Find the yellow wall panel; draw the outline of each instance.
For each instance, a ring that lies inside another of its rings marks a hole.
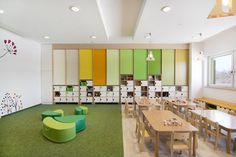
[[[93,66],[92,50],[90,49],[81,49],[79,52],[80,64],[80,68],[79,66],[80,72],[80,79],[83,80],[91,80],[92,78],[92,64]]]
[[[106,85],[106,50],[104,49],[95,49],[93,52],[93,84],[96,85],[100,86],[105,85]],[[111,64],[110,66],[112,66]]]
[[[188,65],[189,55],[189,51],[187,50],[182,49],[181,51],[181,49],[177,49],[176,51],[175,58],[175,85],[188,85]]]

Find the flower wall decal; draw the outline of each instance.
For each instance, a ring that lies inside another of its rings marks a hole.
[[[16,55],[17,53],[17,48],[14,42],[10,40],[4,40],[4,44],[5,48],[4,47],[4,52],[0,57],[0,59],[7,55],[8,54]]]

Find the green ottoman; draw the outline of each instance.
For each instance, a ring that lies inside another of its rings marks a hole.
[[[82,114],[84,115],[88,114],[88,107],[84,106],[80,106],[80,107],[82,110]]]
[[[82,109],[80,107],[76,107],[75,110],[75,114],[78,115],[82,115],[83,113],[82,114]]]
[[[74,122],[76,125],[76,131],[77,133],[85,129],[86,127],[86,119],[85,115],[71,115],[69,116],[55,117],[55,121],[56,120],[63,123],[70,123]]]
[[[61,116],[64,116],[64,111],[62,109],[58,109],[53,111],[56,112],[61,113]]]
[[[59,122],[54,119],[51,117],[45,117],[43,121],[43,128],[42,132],[45,137],[51,141],[60,143],[62,142],[66,142],[71,140],[75,138],[76,136],[76,132],[75,123],[65,123]]]
[[[50,111],[45,111],[41,113],[42,119],[42,120],[47,117],[53,117],[51,118],[58,117],[62,116],[62,114],[58,112]]]

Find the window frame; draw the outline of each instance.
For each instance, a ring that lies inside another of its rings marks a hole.
[[[236,90],[236,64],[235,66],[236,62],[236,50],[234,49],[232,50],[226,51],[222,53],[214,54],[216,55],[211,55],[207,56],[207,87],[214,88],[225,89]],[[226,56],[228,55],[232,55],[232,63],[231,67],[233,72],[232,80],[232,84],[229,86],[225,85],[215,84],[211,83],[211,70],[212,72],[210,65],[210,61],[215,58],[220,57]]]

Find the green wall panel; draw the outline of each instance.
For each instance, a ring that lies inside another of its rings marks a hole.
[[[175,51],[172,49],[163,49],[162,52],[162,85],[174,85],[175,79]]]
[[[133,74],[133,50],[129,49],[121,49],[120,52],[120,74]]]
[[[154,50],[150,50],[148,51],[152,51],[155,58],[155,61],[148,61],[148,74],[151,75],[160,75],[161,73],[161,58],[162,60],[161,55],[161,50],[159,49],[152,49]]]
[[[107,67],[106,65],[107,69],[107,85],[119,85],[119,50],[109,49],[107,51]]]
[[[145,49],[135,49],[134,52],[134,79],[137,80],[146,80],[147,78],[147,63],[146,59],[147,55],[147,50]]]

